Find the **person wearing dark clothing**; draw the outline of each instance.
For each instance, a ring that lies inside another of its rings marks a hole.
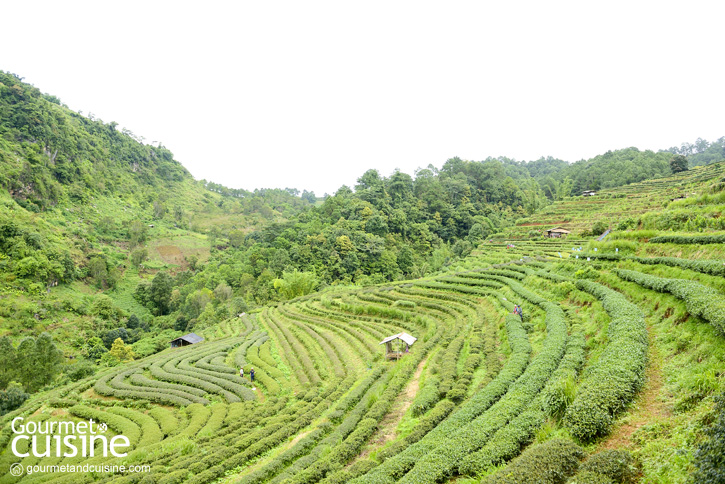
[[[252,383],[254,382],[255,372],[255,371],[252,367],[250,370],[250,378]]]

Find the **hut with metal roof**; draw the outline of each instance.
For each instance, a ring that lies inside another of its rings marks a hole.
[[[559,238],[566,237],[566,235],[570,234],[570,231],[564,229],[559,227],[558,227],[547,230],[547,237],[552,238]]]
[[[189,334],[182,336],[171,341],[171,348],[186,346],[198,343],[204,340],[204,338],[194,333],[189,333]]]
[[[417,339],[411,335],[404,333],[400,333],[389,337],[388,337],[379,343],[381,345],[385,344],[386,354],[386,359],[398,359],[405,355],[409,350],[409,349]]]

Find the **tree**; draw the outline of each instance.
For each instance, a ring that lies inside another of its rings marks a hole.
[[[96,297],[91,307],[90,312],[92,315],[97,316],[106,321],[118,321],[123,315],[123,311],[116,307],[112,299],[108,296],[104,294],[98,294]]]
[[[35,342],[33,338],[29,337],[21,341],[16,350],[16,360],[15,364],[17,379],[24,387],[29,389],[35,377]]]
[[[108,274],[106,261],[100,256],[94,256],[90,261],[88,266],[90,275],[94,278],[98,286],[101,286],[107,277]]]
[[[119,338],[129,343],[130,339],[128,332],[125,328],[116,328],[111,330],[106,331],[102,338],[104,344],[106,348],[111,349],[113,344]]]
[[[217,286],[214,291],[214,295],[217,300],[222,302],[227,301],[231,297],[233,292],[230,286],[224,282],[220,282]]]
[[[135,314],[131,314],[128,319],[126,323],[126,327],[129,329],[138,329],[141,324],[140,320],[139,319]]]
[[[63,360],[62,352],[57,348],[49,334],[44,332],[36,339],[34,352],[35,354],[35,377],[33,380],[33,385],[28,389],[35,390],[53,381],[61,370],[61,364]]]
[[[688,170],[688,161],[686,157],[680,154],[672,156],[669,162],[672,172],[672,173],[676,173]]]
[[[286,299],[290,299],[311,293],[317,286],[319,282],[315,274],[311,272],[301,272],[295,269],[293,272],[284,272],[282,278],[274,280],[274,288]]]
[[[16,351],[10,340],[7,336],[3,336],[0,340],[0,389],[5,388],[12,380],[16,378]]]
[[[134,354],[130,345],[126,345],[121,338],[117,338],[113,343],[110,351],[104,354],[101,359],[102,363],[108,366],[115,366],[122,362],[134,360]]]
[[[157,315],[164,315],[169,313],[169,304],[173,287],[173,280],[166,272],[161,271],[153,278],[149,291],[149,300],[152,304]]]
[[[145,248],[136,248],[131,254],[131,263],[136,267],[140,266],[148,257],[148,250]]]
[[[130,224],[128,228],[128,235],[131,247],[134,247],[139,244],[146,241],[147,235],[147,227],[141,222],[137,220],[133,220]]]
[[[104,354],[108,351],[104,345],[102,340],[98,337],[94,337],[89,339],[84,349],[88,359],[93,361],[97,361],[101,359]]]
[[[155,219],[159,219],[163,218],[164,214],[166,213],[166,209],[162,202],[161,202],[157,200],[153,202],[153,209],[154,217]]]
[[[5,391],[0,392],[0,415],[3,415],[20,407],[29,396],[29,394],[24,391],[23,386],[16,382],[12,382]]]

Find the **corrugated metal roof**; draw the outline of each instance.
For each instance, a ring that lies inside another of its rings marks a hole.
[[[188,334],[180,337],[173,340],[172,341],[182,340],[186,341],[191,344],[194,344],[200,342],[204,340],[204,338],[194,333],[190,333]]]
[[[413,336],[406,333],[400,333],[386,338],[378,344],[384,344],[395,339],[400,339],[406,343],[406,344],[411,345],[416,341],[417,341],[417,338],[413,337]]]

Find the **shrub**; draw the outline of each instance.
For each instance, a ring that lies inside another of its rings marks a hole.
[[[605,450],[589,457],[580,467],[580,471],[594,473],[606,476],[614,482],[621,484],[634,484],[637,480],[638,470],[635,460],[629,452],[624,450]]]
[[[65,366],[65,373],[71,381],[77,381],[90,376],[94,375],[97,369],[96,365],[89,361],[80,361],[74,364],[69,364]]]
[[[725,335],[725,302],[718,291],[702,284],[684,279],[674,279],[662,278],[630,270],[615,270],[616,274],[621,278],[660,292],[668,292],[685,302],[689,313],[709,321],[720,333]]]
[[[563,422],[571,431],[574,436],[584,441],[588,441],[599,435],[605,434],[613,420],[613,416],[628,405],[643,382],[648,342],[648,336],[642,312],[619,293],[599,284],[580,279],[576,284],[578,289],[588,292],[598,298],[611,319],[608,330],[609,343],[598,360],[586,372],[574,400],[568,408]]]
[[[0,392],[0,415],[3,415],[20,407],[30,395],[24,391],[23,386],[15,382],[11,382],[6,390]]]
[[[429,376],[423,386],[416,395],[411,407],[412,413],[415,417],[423,414],[433,407],[440,397],[439,395],[438,388],[440,381],[438,377],[434,376]]]
[[[705,430],[705,434],[707,438],[698,448],[695,453],[694,463],[695,469],[691,477],[693,483],[700,484],[722,484],[725,480],[725,394],[721,394],[716,400],[716,417],[715,421],[709,429]]]
[[[670,235],[660,236],[649,239],[649,242],[654,243],[692,244],[700,245],[705,244],[718,244],[725,243],[725,234],[720,235],[700,235],[696,236],[674,235]]]
[[[609,477],[605,475],[590,471],[580,471],[573,477],[567,481],[567,484],[616,484],[616,482]]]
[[[518,457],[511,462],[508,466],[482,481],[483,484],[563,484],[569,476],[576,472],[580,462],[584,455],[584,451],[577,445],[570,441],[561,439],[554,439],[541,444],[529,447]]]

